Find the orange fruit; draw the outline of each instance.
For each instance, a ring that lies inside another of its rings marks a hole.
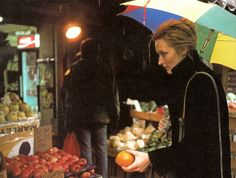
[[[126,167],[130,165],[134,162],[135,157],[131,154],[126,151],[122,151],[118,153],[116,157],[115,161],[119,166],[123,166]]]

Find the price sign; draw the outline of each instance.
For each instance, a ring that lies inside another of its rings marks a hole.
[[[52,126],[50,125],[46,126],[43,126],[36,129],[35,128],[34,137],[34,144],[35,152],[39,151],[43,152],[49,150],[51,147],[52,149]]]

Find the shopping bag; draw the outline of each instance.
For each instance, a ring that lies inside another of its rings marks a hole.
[[[76,156],[80,157],[80,146],[77,140],[76,134],[73,132],[68,132],[64,140],[63,147],[63,149],[64,151],[73,155],[78,155]]]

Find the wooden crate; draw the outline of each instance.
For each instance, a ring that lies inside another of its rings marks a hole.
[[[134,118],[137,118],[150,121],[159,122],[164,116],[164,115],[154,112],[142,112],[134,110],[130,110],[130,116]]]

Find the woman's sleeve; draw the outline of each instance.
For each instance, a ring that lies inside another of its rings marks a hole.
[[[159,175],[160,176],[164,175],[170,172],[175,172],[178,170],[184,169],[182,168],[183,164],[182,163],[184,151],[182,148],[182,144],[180,143],[178,143],[169,147],[156,150],[149,152],[148,151],[149,158],[154,169]]]

